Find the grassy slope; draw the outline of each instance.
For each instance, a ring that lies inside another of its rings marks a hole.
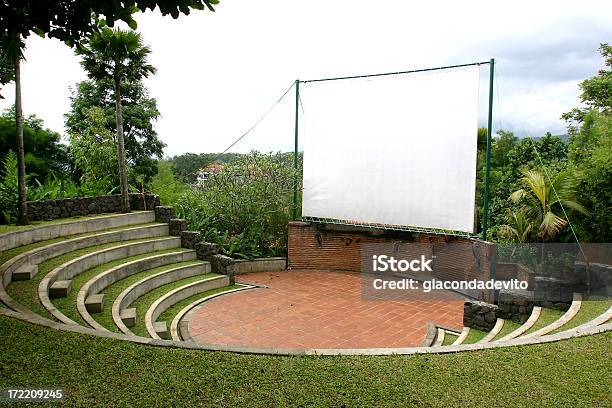
[[[609,391],[612,386],[612,333],[542,345],[517,347],[456,354],[372,357],[293,357],[259,356],[152,347],[47,329],[0,316],[0,336],[3,340],[3,349],[0,355],[0,387],[17,386],[64,387],[69,406],[262,406],[266,407],[303,406],[356,406],[445,407],[449,406],[552,407],[577,407],[610,406],[612,402]]]

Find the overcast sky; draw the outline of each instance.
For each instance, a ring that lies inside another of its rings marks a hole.
[[[565,126],[558,116],[579,103],[579,81],[594,75],[603,63],[597,50],[599,43],[612,41],[612,1],[518,1],[501,3],[492,1],[448,2],[369,1],[353,0],[316,1],[270,0],[263,2],[241,0],[222,0],[215,13],[195,11],[176,20],[151,12],[137,15],[138,29],[153,50],[151,61],[158,69],[157,75],[145,81],[152,96],[157,98],[161,117],[156,126],[160,137],[167,145],[166,156],[188,152],[217,152],[223,150],[264,114],[296,78],[303,79],[402,70],[496,59],[497,82],[494,115],[494,130],[501,128],[514,131],[519,135],[541,136],[546,130],[556,134],[565,133]],[[72,51],[62,43],[33,35],[27,40],[26,61],[23,65],[23,112],[43,117],[47,127],[64,134],[63,115],[69,108],[69,87],[86,77]],[[290,92],[263,122],[233,150],[245,151],[253,147],[266,150],[288,149],[292,144],[294,95]],[[0,109],[6,108],[14,99],[13,85],[4,88]],[[486,110],[486,98],[480,109],[482,121]],[[484,85],[487,73],[485,68],[482,73]]]

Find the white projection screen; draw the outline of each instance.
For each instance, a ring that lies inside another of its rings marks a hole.
[[[300,83],[300,96],[303,106],[301,138],[304,144],[304,162],[302,216],[331,219],[353,223],[393,225],[475,232],[475,207],[479,66],[378,77]]]

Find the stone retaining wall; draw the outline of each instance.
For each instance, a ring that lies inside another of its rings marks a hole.
[[[79,197],[51,200],[29,201],[26,203],[29,221],[49,220],[79,216],[84,216],[108,213],[121,212],[121,202],[120,195],[104,195],[106,196],[86,197]],[[132,210],[151,210],[160,205],[159,195],[134,193],[129,195],[130,201],[130,206]]]

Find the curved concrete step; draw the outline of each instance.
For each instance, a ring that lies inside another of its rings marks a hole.
[[[499,334],[499,333],[502,329],[504,325],[505,321],[504,319],[497,318],[496,323],[492,329],[484,338],[480,339],[477,343],[485,343],[489,342]]]
[[[81,219],[38,226],[27,229],[0,234],[0,251],[3,251],[41,241],[49,240],[55,238],[83,233],[98,231],[122,226],[149,223],[155,221],[155,215],[153,211],[140,211],[124,214],[114,214]]]
[[[462,344],[468,336],[469,334],[470,328],[468,327],[464,327],[462,331],[458,337],[452,344],[453,346]]]
[[[6,291],[6,287],[13,281],[12,274],[27,265],[37,265],[52,258],[59,256],[72,251],[95,245],[128,240],[144,238],[160,237],[167,235],[168,228],[168,224],[152,224],[154,225],[138,226],[136,227],[128,226],[124,229],[106,232],[93,232],[92,234],[54,243],[30,250],[16,256],[10,259],[0,266],[0,300],[13,310],[23,313],[30,310],[11,298]]]
[[[605,325],[609,321],[612,319],[612,306],[604,313],[603,313],[592,320],[583,324],[572,329],[565,330],[559,333],[564,333],[571,332],[575,330],[582,331],[586,331],[601,325]]]
[[[103,298],[96,297],[102,291],[109,286],[118,281],[127,277],[143,271],[165,265],[194,260],[196,259],[196,252],[192,250],[184,250],[166,254],[156,255],[136,260],[122,264],[107,270],[95,276],[82,286],[77,296],[77,309],[83,320],[93,328],[100,330],[109,330],[100,324],[91,316],[92,308],[98,313],[102,311],[102,304]],[[86,304],[90,300],[90,307]],[[92,297],[95,297],[96,302],[93,301]]]
[[[42,304],[55,318],[64,323],[69,324],[77,324],[54,306],[50,299],[49,292],[50,287],[57,281],[64,280],[69,280],[81,273],[94,267],[119,259],[151,252],[176,248],[180,247],[180,237],[167,237],[120,245],[104,249],[87,254],[60,265],[47,274],[41,281],[38,287],[38,293],[39,299]]]
[[[145,325],[150,336],[155,339],[161,339],[156,328],[156,323],[166,323],[164,322],[156,322],[157,318],[166,310],[177,302],[199,293],[229,285],[230,281],[228,276],[224,275],[205,279],[184,285],[169,292],[155,301],[148,309],[145,316]]]
[[[503,337],[494,341],[504,341],[513,339],[520,336],[531,328],[535,324],[539,317],[541,312],[541,307],[537,306],[534,306],[531,314],[527,321],[522,325],[510,333]]]
[[[113,303],[112,308],[112,316],[115,323],[121,332],[129,335],[133,334],[124,320],[123,315],[124,311],[139,298],[149,292],[167,284],[176,281],[202,274],[208,274],[211,270],[211,266],[209,262],[201,262],[196,264],[181,266],[160,272],[142,279],[123,290],[117,297]]]
[[[533,337],[537,337],[545,335],[553,331],[562,326],[571,320],[578,312],[581,306],[582,298],[581,293],[574,293],[572,303],[569,309],[558,319],[552,323],[536,331],[523,336],[528,338]]]
[[[53,243],[27,251],[12,258],[0,266],[0,274],[2,274],[2,284],[6,287],[11,281],[15,280],[12,275],[25,265],[37,265],[52,258],[74,251],[88,247],[114,242],[118,242],[139,239],[168,236],[169,230],[168,224],[157,224],[142,226],[129,226],[124,229],[114,231],[102,232],[95,232],[91,234]]]
[[[232,289],[206,296],[191,303],[179,311],[172,320],[170,333],[172,340],[179,341],[192,341],[192,340],[188,333],[188,320],[183,318],[193,309],[197,306],[209,300],[217,297],[235,292],[259,288],[257,286],[247,285],[242,286]]]
[[[433,344],[433,346],[442,346],[444,341],[445,333],[444,329],[438,327],[437,330],[436,338]]]
[[[227,346],[215,344],[199,344],[192,341],[178,341],[151,339],[150,337],[134,336],[111,332],[105,332],[78,325],[69,325],[53,321],[34,314],[29,314],[17,312],[7,309],[0,308],[0,314],[9,317],[19,319],[26,322],[53,329],[123,341],[127,341],[137,344],[161,347],[174,347],[194,350],[219,351],[255,354],[295,356],[312,355],[316,356],[327,355],[345,355],[349,356],[362,355],[412,355],[448,353],[483,350],[533,344],[543,344],[557,341],[586,336],[612,331],[612,323],[607,323],[590,327],[583,330],[571,329],[563,332],[530,339],[518,338],[503,342],[492,342],[480,344],[465,344],[458,346],[430,347],[423,346],[398,348],[340,349],[298,349],[262,348],[243,346]],[[612,307],[609,312],[612,313]]]

